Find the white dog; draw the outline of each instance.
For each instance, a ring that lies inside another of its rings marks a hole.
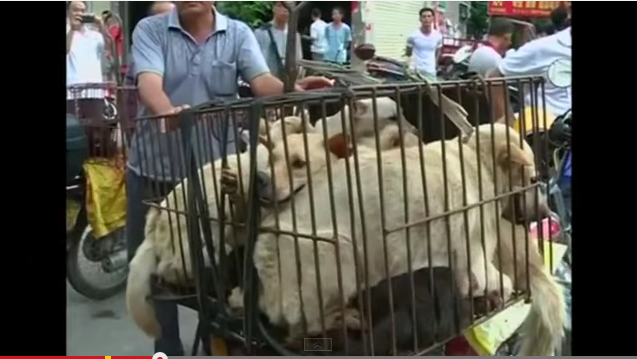
[[[307,323],[307,335],[320,334],[324,322],[326,329],[337,327],[342,321],[353,327],[357,326],[355,313],[340,311],[342,303],[346,302],[357,292],[357,281],[372,286],[385,278],[408,272],[407,239],[409,235],[412,269],[436,266],[449,266],[445,219],[435,219],[428,225],[412,225],[408,230],[400,227],[463,206],[461,161],[458,140],[447,141],[446,160],[442,158],[440,142],[424,146],[428,208],[426,214],[418,146],[406,150],[404,165],[399,150],[383,151],[381,158],[382,182],[379,181],[379,163],[376,152],[359,146],[358,169],[351,158],[349,169],[338,158],[348,157],[350,150],[341,133],[324,141],[321,136],[307,134],[308,158],[304,146],[303,135],[289,135],[287,157],[279,143],[272,153],[276,189],[274,198],[288,198],[294,193],[294,212],[290,205],[282,208],[276,217],[264,218],[262,225],[293,233],[316,234],[328,241],[317,241],[315,254],[313,241],[284,234],[265,233],[260,235],[255,248],[254,260],[261,282],[260,307],[273,324],[289,327],[290,340],[303,336],[303,316]],[[479,202],[480,185],[484,199],[495,196],[493,177],[497,173],[499,194],[508,188],[510,171],[515,185],[521,182],[519,165],[525,166],[525,174],[533,171],[533,153],[526,142],[523,148],[518,147],[521,138],[512,130],[508,137],[504,126],[496,125],[492,149],[489,126],[481,126],[479,132],[467,144],[462,145],[468,204]],[[492,261],[496,244],[495,204],[484,204],[484,222],[481,224],[479,208],[468,209],[467,233],[462,213],[451,215],[449,221],[451,248],[457,255],[457,280],[464,296],[469,293],[470,271],[475,277],[475,295],[485,294],[485,288],[496,289],[499,285],[499,273]],[[507,298],[512,289],[510,279],[504,275],[503,295]],[[403,191],[403,165],[407,168],[407,193]],[[467,268],[467,239],[470,245],[471,268]],[[449,189],[446,201],[444,195],[444,171]],[[486,248],[481,246],[481,230],[485,232]],[[312,177],[312,189],[298,190],[309,185],[308,176]],[[480,177],[476,164],[479,157],[482,163]],[[405,201],[408,201],[409,214],[405,214]],[[381,202],[386,216],[381,216]],[[319,277],[323,287],[316,287]],[[478,140],[481,152],[476,153]],[[327,208],[333,208],[337,212],[333,214]],[[297,240],[300,258],[296,254]],[[317,210],[311,211],[312,202]],[[353,186],[348,186],[348,176]],[[385,264],[385,249],[388,258]],[[298,273],[300,269],[300,289]]]

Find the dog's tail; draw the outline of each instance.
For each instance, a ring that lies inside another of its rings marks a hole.
[[[146,234],[146,238],[137,251],[129,266],[129,271],[127,284],[126,297],[127,310],[135,323],[140,329],[148,335],[154,338],[161,338],[161,328],[156,318],[153,304],[150,298],[151,292],[151,275],[156,272],[157,262],[154,250],[152,238],[149,238],[159,217],[159,212],[151,207],[150,211],[147,217]]]
[[[520,328],[522,341],[520,351],[520,355],[525,356],[553,356],[556,350],[560,349],[566,321],[566,309],[564,299],[564,295],[561,287],[539,261],[539,265],[530,264],[529,271],[530,284],[532,296],[531,311]]]

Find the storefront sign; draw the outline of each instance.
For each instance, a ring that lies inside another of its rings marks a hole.
[[[488,1],[488,14],[492,16],[532,17],[549,17],[552,10],[553,10],[563,4],[565,5],[570,4],[570,1]]]

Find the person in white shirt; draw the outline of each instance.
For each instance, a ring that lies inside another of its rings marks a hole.
[[[312,11],[312,18],[313,22],[310,28],[311,46],[312,60],[317,61],[322,61],[326,50],[325,33],[325,29],[328,24],[321,19],[321,10],[315,7]]]
[[[325,28],[325,37],[326,49],[324,57],[324,60],[341,64],[345,63],[348,59],[349,52],[352,41],[351,28],[347,24],[343,22],[344,16],[344,10],[339,6],[335,6],[332,10],[332,20]]]
[[[548,74],[556,70],[569,75],[571,71],[572,52],[571,47],[571,27],[568,28],[550,36],[537,39],[526,44],[510,55],[505,57],[499,64],[497,68],[488,73],[486,77],[503,77],[539,75],[545,77],[544,94],[547,111],[555,117],[561,115],[571,108],[571,86],[555,85]],[[503,97],[494,95],[494,117],[498,119],[505,115]],[[531,106],[531,91],[524,91],[527,95],[524,100],[526,106]],[[538,107],[542,109],[541,97],[537,95]],[[507,120],[512,121],[512,114],[508,112]]]
[[[417,71],[430,80],[436,81],[436,70],[442,46],[442,34],[433,28],[434,18],[434,11],[430,8],[424,8],[419,11],[421,27],[410,34],[407,39],[406,56],[411,57],[413,54],[414,65]]]
[[[72,1],[67,4],[66,64],[67,78],[67,86],[97,83],[103,83],[102,65],[101,61],[105,46],[105,39],[110,39],[101,17],[92,15],[91,21],[99,31],[95,31],[84,24],[83,19],[86,15],[86,4],[81,1]],[[103,118],[104,99],[104,90],[86,89],[79,91],[67,91],[67,113],[75,114],[81,118]]]
[[[486,75],[487,71],[497,68],[505,53],[510,47],[512,43],[512,35],[514,30],[514,26],[512,22],[505,18],[494,18],[491,23],[488,34],[487,40],[482,44],[478,44],[478,48],[473,52],[469,60],[468,71],[479,73],[482,77]]]

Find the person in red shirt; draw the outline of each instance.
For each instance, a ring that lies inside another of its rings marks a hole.
[[[115,60],[113,56],[117,56],[117,63],[121,63],[123,51],[124,44],[122,31],[121,26],[117,19],[109,10],[102,11],[102,17],[107,28],[109,34],[115,45],[116,53],[117,54],[113,54],[113,49],[111,48],[107,49],[107,53],[106,57],[110,66],[108,68],[108,77],[111,78],[114,72],[113,66],[116,64]]]

